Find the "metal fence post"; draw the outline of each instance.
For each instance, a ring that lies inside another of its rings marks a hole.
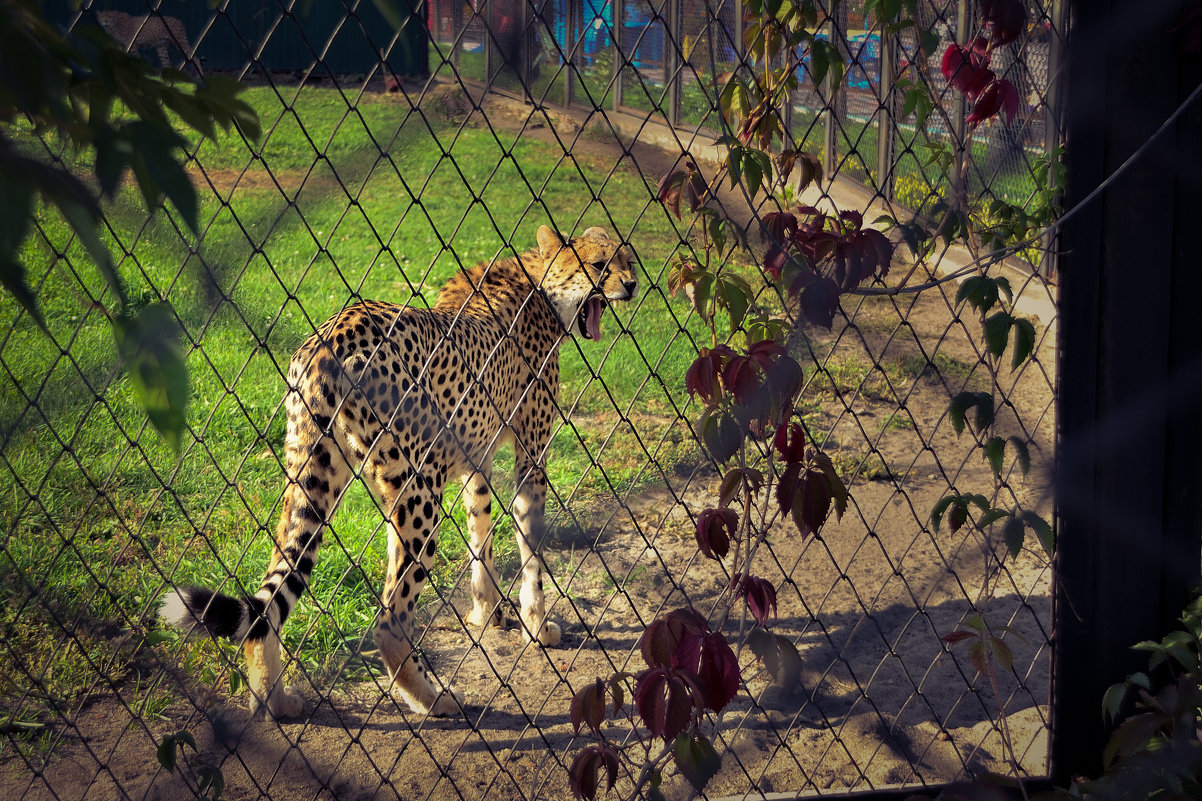
[[[1045,100],[1045,153],[1050,157],[1061,144],[1064,122],[1062,98],[1062,86],[1066,77],[1058,70],[1052,73],[1054,66],[1064,63],[1065,55],[1064,39],[1067,21],[1067,3],[1063,0],[1052,0],[1049,12],[1052,29],[1048,52],[1049,78]],[[1050,278],[1055,278],[1058,263],[1054,256],[1057,233],[1052,231],[1046,238],[1043,259],[1037,267],[1040,273]],[[1050,186],[1055,178],[1050,172],[1048,178]]]
[[[829,71],[825,80],[827,91],[826,103],[828,111],[824,126],[824,146],[823,161],[827,174],[832,175],[836,172],[837,146],[837,133],[846,121],[846,103],[841,84],[835,84]],[[841,54],[846,57],[845,37],[847,17],[846,6],[838,2],[830,12],[828,26],[830,42],[840,49]]]
[[[682,72],[681,11],[680,7],[682,0],[668,0],[666,8],[668,16],[665,22],[664,62],[665,82],[668,89],[668,117],[672,125],[678,125],[681,120],[681,90]]]
[[[878,133],[877,190],[883,198],[893,199],[893,173],[896,127],[894,112],[896,101],[893,95],[893,68],[896,37],[887,35],[884,24],[882,26],[879,59],[878,90],[882,101],[878,110]]]
[[[567,48],[565,54],[565,70],[564,107],[570,106],[576,101],[577,67],[580,58],[579,50],[583,15],[582,0],[565,0],[565,36]],[[544,0],[549,4],[554,0]],[[552,30],[548,33],[553,35]]]
[[[625,0],[611,0],[613,4],[613,21],[612,40],[614,50],[611,69],[611,77],[613,87],[610,106],[611,111],[617,112],[621,104],[624,76],[623,64],[624,60],[623,39],[623,32],[626,13],[626,5]]]
[[[951,179],[950,194],[953,208],[966,211],[968,170],[963,167],[962,161],[971,155],[964,150],[967,133],[965,122],[967,107],[964,95],[960,92],[954,92],[952,119],[954,123],[952,132],[953,139],[952,146],[957,155],[956,167]],[[967,42],[969,31],[970,7],[968,0],[957,0],[956,42],[961,43]]]

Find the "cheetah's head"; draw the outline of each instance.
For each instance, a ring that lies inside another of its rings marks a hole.
[[[537,232],[539,251],[546,270],[540,285],[545,295],[555,309],[566,331],[580,334],[589,339],[599,340],[601,315],[610,301],[632,301],[637,291],[637,278],[632,266],[630,251],[619,242],[612,240],[604,229],[597,227],[587,229],[579,236],[566,241],[545,224]]]

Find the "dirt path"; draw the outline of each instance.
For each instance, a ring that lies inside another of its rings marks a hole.
[[[997,700],[961,650],[949,650],[941,640],[977,604],[994,623],[1013,627],[1014,669],[1001,675],[1000,691],[1023,772],[1039,774],[1045,769],[1050,569],[1037,555],[1027,554],[996,569],[1000,545],[968,532],[932,531],[929,510],[950,490],[984,492],[994,485],[987,465],[965,436],[957,437],[943,417],[949,395],[971,384],[979,357],[941,293],[901,301],[867,301],[834,333],[811,333],[807,373],[818,398],[811,425],[827,437],[825,447],[853,478],[851,509],[817,538],[802,540],[789,525],[776,525],[756,562],[756,572],[780,587],[778,618],[772,629],[796,642],[804,662],[799,688],[776,689],[747,650],[740,656],[746,688],[712,729],[724,766],[707,790],[709,798],[945,782],[982,770],[1009,771],[994,724]],[[466,719],[416,719],[374,683],[314,687],[298,682],[312,705],[306,719],[281,725],[249,721],[241,700],[187,685],[188,698],[151,717],[100,691],[63,716],[72,722],[42,733],[54,741],[50,763],[42,765],[45,742],[28,741],[28,760],[10,755],[0,766],[0,798],[27,799],[189,798],[180,776],[159,769],[155,748],[163,736],[184,728],[196,737],[200,757],[221,768],[225,799],[449,799],[570,798],[566,769],[586,739],[573,739],[567,708],[573,693],[598,677],[642,668],[636,642],[647,621],[687,601],[704,611],[717,602],[727,584],[714,564],[698,557],[692,534],[693,516],[714,502],[717,476],[702,467],[634,497],[618,500],[582,530],[554,532],[546,551],[554,582],[552,615],[566,626],[562,647],[543,651],[526,645],[516,629],[465,632],[457,617],[467,607],[466,584],[427,608],[422,648],[441,680],[465,692]],[[1038,354],[1041,368],[1006,377],[1011,406],[1003,425],[1034,440],[1031,477],[1010,476],[1012,491],[1026,506],[1050,517],[1050,502],[1039,490],[1052,456],[1053,424],[1049,386],[1054,337],[1047,336]],[[647,173],[671,167],[675,156],[638,144],[625,152]],[[622,159],[614,144],[584,137],[575,147]],[[681,777],[668,777],[663,790],[670,800],[689,797]],[[965,374],[952,379],[926,366],[928,361]],[[839,376],[849,362],[868,366],[851,378]],[[633,777],[623,770],[615,795],[628,790]],[[553,142],[553,132],[540,126],[528,134]],[[630,733],[613,723],[606,735],[619,740]],[[499,113],[492,124],[519,124],[515,116]]]

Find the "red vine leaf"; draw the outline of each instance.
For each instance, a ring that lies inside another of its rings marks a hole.
[[[619,764],[619,759],[616,749],[608,743],[600,743],[587,746],[577,755],[569,771],[571,789],[576,798],[591,801],[595,798],[601,779],[599,771],[604,769],[607,783],[607,790],[612,789],[616,781]]]
[[[1015,40],[1025,30],[1027,21],[1027,8],[1021,0],[982,0],[981,8],[983,21],[989,30],[993,46],[995,47],[1007,44]]]
[[[725,558],[729,552],[730,540],[737,536],[738,524],[738,515],[733,509],[723,507],[718,509],[710,508],[703,511],[696,520],[695,537],[702,553],[708,558],[718,560]]]
[[[704,706],[716,712],[722,710],[737,693],[740,679],[737,658],[721,632],[708,632],[703,634],[690,634],[683,639],[674,653],[673,665],[696,676],[701,700]]]
[[[634,699],[636,708],[645,727],[655,736],[670,740],[682,732],[692,719],[694,712],[702,707],[702,695],[696,676],[683,669],[663,667],[652,667],[642,672],[636,681]]]
[[[672,664],[674,655],[681,642],[689,635],[699,635],[709,632],[708,622],[698,613],[690,609],[679,609],[653,621],[645,630],[640,641],[640,647],[645,663],[650,667],[666,667]]]
[[[574,732],[578,734],[582,724],[586,725],[595,732],[599,733],[600,727],[605,715],[606,703],[605,695],[606,689],[606,684],[601,678],[597,678],[595,682],[586,686],[575,694],[571,700],[569,713]]]
[[[702,348],[698,356],[686,372],[685,380],[686,390],[691,394],[698,395],[707,402],[712,402],[721,396],[722,389],[719,378],[725,364],[729,349],[724,346],[713,350]]]
[[[995,74],[988,67],[990,56],[987,42],[982,38],[977,37],[967,46],[952,44],[945,53],[941,65],[941,70],[944,77],[954,88],[970,98],[974,98],[994,80]]]
[[[777,594],[775,586],[769,581],[753,576],[746,576],[740,584],[739,594],[747,603],[752,615],[760,626],[764,625],[770,615],[775,617],[777,609]]]
[[[803,427],[795,421],[780,426],[774,438],[774,446],[785,462],[792,463],[803,461],[805,453],[806,439]]]

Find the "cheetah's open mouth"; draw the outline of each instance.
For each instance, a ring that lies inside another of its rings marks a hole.
[[[608,304],[603,294],[593,294],[588,297],[578,312],[578,326],[582,334],[587,338],[598,342],[601,335],[601,316],[603,311]]]

